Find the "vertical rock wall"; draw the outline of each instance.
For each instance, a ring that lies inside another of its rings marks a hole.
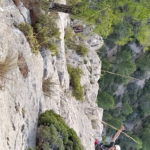
[[[80,138],[82,143],[86,150],[94,149],[94,144],[93,144],[95,136],[101,136],[102,128],[101,122],[102,118],[103,110],[97,107],[96,100],[98,89],[98,84],[97,82],[100,76],[101,63],[96,53],[96,51],[103,43],[102,39],[98,36],[93,34],[89,35],[85,42],[90,50],[84,59],[69,49],[66,56],[66,52],[64,38],[64,30],[70,21],[68,15],[63,13],[59,13],[57,23],[60,29],[60,39],[59,56],[52,56],[50,51],[45,51],[41,54],[39,53],[36,57],[31,51],[30,45],[22,32],[13,25],[23,22],[30,22],[30,17],[29,12],[22,4],[18,9],[11,0],[1,0],[0,5],[0,63],[4,63],[8,56],[13,62],[13,66],[6,76],[0,80],[0,84],[2,87],[0,91],[0,133],[0,144],[1,150],[26,150],[30,147],[35,147],[37,121],[39,114],[49,109],[53,109],[57,113],[61,115],[65,120],[67,124],[75,130]],[[83,72],[81,83],[85,90],[85,102],[80,102],[78,101],[72,96],[69,84],[69,76],[66,64],[68,63],[80,67]],[[43,79],[50,79],[52,82],[52,91],[49,97],[45,96],[42,90]],[[94,49],[93,42],[98,44]],[[85,58],[87,63],[84,63]],[[65,1],[61,2],[65,4]]]

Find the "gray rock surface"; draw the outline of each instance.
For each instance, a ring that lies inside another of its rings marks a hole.
[[[89,49],[87,56],[83,58],[74,53],[70,49],[66,56],[64,38],[64,30],[69,22],[69,16],[63,13],[59,13],[59,17],[57,22],[60,29],[60,41],[59,56],[52,56],[50,51],[46,50],[37,56],[32,54],[30,46],[24,34],[13,25],[26,21],[30,23],[29,12],[22,4],[21,8],[17,8],[11,0],[1,0],[0,5],[0,62],[4,62],[9,55],[14,62],[14,66],[0,82],[3,87],[0,91],[0,112],[1,110],[0,119],[0,144],[1,150],[26,150],[30,147],[35,147],[37,121],[39,114],[49,109],[53,109],[57,113],[61,115],[69,126],[75,130],[80,138],[82,143],[86,150],[94,149],[94,144],[93,144],[95,136],[100,138],[103,127],[101,123],[103,113],[102,109],[97,107],[96,100],[98,89],[98,84],[97,82],[100,76],[101,63],[96,53],[96,49],[102,45],[103,41],[99,36],[92,34],[85,41]],[[79,102],[72,96],[69,84],[69,76],[66,65],[68,63],[73,64],[80,67],[83,72],[81,83],[85,90],[85,98],[84,102]],[[28,68],[27,77],[24,78],[17,64],[18,56],[21,53],[24,58],[25,63]],[[48,78],[52,83],[51,88],[51,92],[48,97],[43,93],[42,86],[42,81]],[[94,44],[100,44],[92,47],[90,46]],[[85,65],[84,63],[85,58],[87,63]],[[61,2],[65,4],[65,1]]]

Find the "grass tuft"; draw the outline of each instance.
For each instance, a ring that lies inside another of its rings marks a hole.
[[[84,97],[84,90],[80,83],[81,76],[82,74],[82,70],[80,68],[76,68],[70,67],[72,66],[68,64],[67,67],[70,78],[70,84],[73,88],[73,97],[74,95],[76,99],[79,100],[83,101]]]
[[[5,61],[0,63],[0,79],[4,78],[7,73],[16,65],[15,58],[10,56],[7,56],[5,60]]]
[[[36,38],[33,31],[33,28],[30,24],[26,23],[22,23],[18,25],[18,27],[25,35],[27,39],[28,40],[31,47],[33,53],[36,55],[38,54],[40,46],[37,39]]]

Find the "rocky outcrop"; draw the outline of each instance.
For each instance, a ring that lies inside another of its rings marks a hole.
[[[101,122],[102,118],[103,110],[97,107],[96,100],[99,86],[97,82],[100,76],[101,63],[96,53],[96,51],[103,43],[101,38],[94,34],[88,35],[84,42],[88,48],[88,54],[83,58],[69,49],[67,55],[66,52],[64,38],[64,30],[70,21],[68,15],[63,13],[58,13],[57,23],[60,29],[59,56],[52,56],[50,51],[46,50],[43,51],[36,56],[32,52],[29,44],[26,38],[22,32],[13,25],[18,24],[25,21],[30,23],[29,11],[22,4],[17,8],[11,0],[1,0],[0,5],[0,39],[1,37],[0,46],[0,63],[4,62],[7,57],[12,58],[14,65],[7,74],[0,82],[2,88],[0,91],[0,108],[1,112],[0,117],[0,144],[1,150],[26,150],[30,147],[35,147],[37,121],[39,114],[49,109],[53,109],[57,113],[61,115],[69,126],[75,130],[80,138],[82,143],[86,150],[94,149],[93,143],[95,136],[100,137],[102,130],[102,126]],[[85,98],[84,102],[77,101],[71,94],[69,75],[67,69],[66,63],[72,64],[74,66],[78,66],[82,69],[83,73],[81,80],[81,83],[85,91]],[[42,88],[43,80],[51,80],[51,91],[48,96],[44,94]],[[61,2],[65,4],[65,1]]]

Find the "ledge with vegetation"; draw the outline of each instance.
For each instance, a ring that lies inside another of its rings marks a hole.
[[[39,120],[38,127],[37,140],[37,144],[35,149],[29,148],[29,150],[51,150],[49,149],[56,150],[83,150],[83,146],[82,146],[79,138],[76,133],[73,129],[68,127],[60,115],[56,114],[54,111],[50,110],[40,115]]]

